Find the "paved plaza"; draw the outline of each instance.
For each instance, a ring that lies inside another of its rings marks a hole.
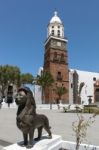
[[[72,128],[72,122],[77,120],[77,115],[74,113],[63,113],[62,110],[50,110],[46,109],[48,110],[37,110],[38,113],[41,113],[47,115],[49,119],[51,128],[53,134],[61,135],[63,139],[64,140],[75,141],[74,131],[73,133]],[[12,143],[15,143],[21,141],[23,139],[22,136],[21,131],[17,128],[16,123],[16,115],[17,109],[15,108],[2,108],[4,109],[0,109],[0,146],[1,144],[0,150],[2,146],[6,146]],[[99,145],[99,117],[98,115],[95,119],[95,121],[88,129],[87,136],[86,138],[87,140],[83,142],[95,145]],[[88,118],[90,114],[85,114],[85,117]],[[35,131],[35,138],[37,135],[37,131]],[[44,134],[47,132],[43,131]]]

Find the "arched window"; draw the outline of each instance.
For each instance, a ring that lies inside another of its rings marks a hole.
[[[54,58],[57,58],[57,52],[54,52]]]
[[[95,102],[99,102],[99,89],[98,87],[95,91]]]
[[[99,89],[96,89],[95,92],[99,92]]]
[[[93,77],[93,81],[96,81],[96,77]]]
[[[53,61],[58,62],[58,57],[56,56],[58,56],[56,51],[55,53],[54,51]]]
[[[54,35],[54,30],[52,30],[51,34]]]
[[[61,54],[61,58],[65,59],[64,58],[64,54]]]
[[[65,54],[61,54],[60,61],[61,62],[65,62],[64,55]]]
[[[58,30],[57,33],[58,37],[60,37],[60,30]]]
[[[60,81],[62,80],[62,76],[61,72],[57,72],[57,80],[61,80]]]

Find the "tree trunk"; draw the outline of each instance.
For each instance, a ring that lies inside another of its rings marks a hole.
[[[78,95],[77,100],[77,104],[81,104],[81,97],[82,96]]]
[[[45,99],[44,88],[42,86],[42,97],[41,95],[42,99],[42,104],[45,104]]]
[[[79,150],[80,144],[80,140],[79,142],[80,138],[78,137],[77,136],[76,143],[76,150]]]

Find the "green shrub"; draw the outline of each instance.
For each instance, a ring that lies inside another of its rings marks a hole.
[[[85,107],[83,110],[84,113],[92,113],[99,114],[99,108],[95,107],[97,108],[93,107]]]

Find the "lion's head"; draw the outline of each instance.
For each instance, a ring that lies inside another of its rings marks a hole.
[[[25,92],[23,91],[19,91],[16,96],[16,100],[15,101],[17,105],[26,105],[27,100],[27,96]]]
[[[31,90],[27,87],[22,87],[20,88],[19,88],[17,93],[15,101],[18,106],[23,105],[28,105],[26,106],[30,105],[33,105],[36,109],[36,106],[34,98]]]

